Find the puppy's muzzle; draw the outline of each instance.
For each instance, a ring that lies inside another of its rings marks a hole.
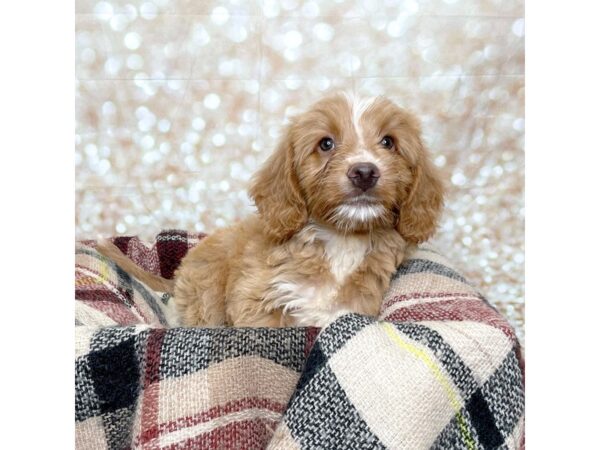
[[[351,166],[347,173],[348,178],[350,179],[353,185],[365,192],[375,186],[380,176],[379,168],[371,163],[356,163]]]

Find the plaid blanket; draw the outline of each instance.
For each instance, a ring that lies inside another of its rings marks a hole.
[[[349,313],[322,330],[311,328],[262,329],[220,328],[168,328],[173,323],[168,296],[152,291],[95,251],[94,241],[81,241],[76,246],[76,396],[75,400],[76,444],[78,449],[164,448],[169,449],[380,449],[479,449],[524,447],[524,380],[519,345],[512,328],[483,297],[432,248],[421,246],[400,266],[385,297],[379,320]],[[179,231],[165,231],[150,245],[134,237],[118,237],[112,241],[143,268],[170,278],[185,253],[203,237]]]

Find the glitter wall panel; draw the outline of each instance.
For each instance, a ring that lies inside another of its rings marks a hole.
[[[76,223],[77,239],[116,234],[136,234],[148,239],[162,228],[173,227],[210,232],[254,211],[246,193],[247,181],[272,150],[288,118],[331,90],[348,90],[364,95],[384,94],[420,115],[427,144],[448,183],[447,207],[435,242],[512,322],[523,339],[524,285],[524,151],[524,25],[522,0],[332,0],[234,1],[152,0],[76,0]]]

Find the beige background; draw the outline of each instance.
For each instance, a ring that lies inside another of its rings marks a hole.
[[[270,152],[287,117],[333,89],[345,89],[364,95],[384,94],[417,113],[422,119],[426,141],[448,180],[449,192],[443,224],[434,242],[512,322],[523,339],[524,263],[524,151],[524,26],[522,0],[400,0],[260,1],[122,0],[106,1],[76,0],[76,238],[93,238],[98,235],[135,234],[148,240],[165,227],[209,232],[253,211],[245,191],[248,179]]]

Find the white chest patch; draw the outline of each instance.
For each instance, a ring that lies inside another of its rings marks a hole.
[[[317,233],[317,237],[323,240],[325,247],[325,255],[329,262],[331,272],[339,285],[344,281],[346,277],[353,273],[363,261],[369,247],[369,243],[367,238],[351,236],[345,236],[321,230]]]
[[[369,240],[365,237],[344,236],[311,224],[307,231],[314,234],[314,239],[322,241],[324,246],[325,257],[329,263],[331,272],[335,281],[316,284],[310,279],[291,282],[284,276],[277,277],[271,282],[274,289],[273,307],[283,307],[284,312],[293,316],[297,326],[324,326],[340,315],[349,311],[336,305],[337,293],[344,280],[358,268],[363,261],[369,249]]]

